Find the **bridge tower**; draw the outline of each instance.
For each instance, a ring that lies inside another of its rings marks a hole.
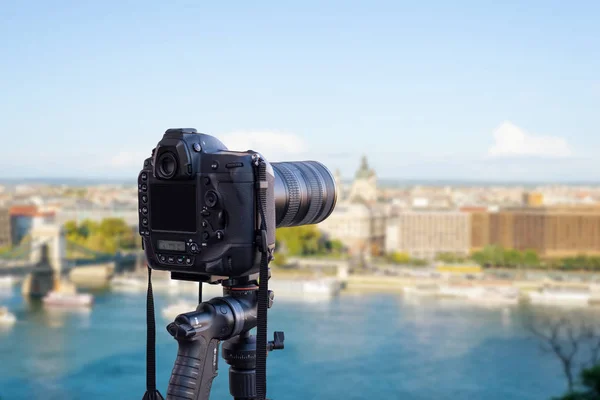
[[[50,224],[42,224],[33,227],[31,234],[31,246],[30,261],[36,264],[36,270],[27,276],[23,283],[23,295],[39,297],[45,296],[48,292],[56,288],[61,277],[61,273],[63,269],[66,255],[66,243],[64,230],[61,226]]]

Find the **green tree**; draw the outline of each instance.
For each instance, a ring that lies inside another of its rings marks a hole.
[[[464,262],[466,261],[465,257],[462,256],[454,253],[439,253],[436,257],[436,261],[440,261],[440,262],[452,264],[453,263],[459,263]]]
[[[282,267],[282,266],[286,266],[288,261],[286,255],[280,252],[275,252],[273,262],[276,265]]]
[[[329,251],[334,254],[341,254],[345,252],[345,247],[341,241],[336,239],[334,239],[326,242],[326,246]]]
[[[503,265],[507,267],[520,267],[523,263],[523,257],[522,253],[516,250],[512,249],[508,250],[504,250],[503,253],[502,257],[503,261]]]
[[[538,253],[534,250],[529,249],[531,250],[526,250],[523,254],[523,262],[525,266],[529,267],[536,268],[540,266],[540,259]]]
[[[388,255],[388,257],[389,261],[395,264],[403,264],[405,265],[410,263],[411,259],[410,255],[408,253],[400,252],[394,252]]]
[[[554,400],[600,400],[600,365],[597,365],[591,368],[582,370],[580,374],[580,378],[582,390],[574,391]]]
[[[410,264],[414,266],[421,267],[426,266],[429,264],[428,261],[423,259],[414,258],[410,260]]]
[[[478,252],[474,252],[471,256],[471,259],[476,263],[483,267],[489,266],[490,262],[483,251],[476,251]]]
[[[276,245],[290,256],[299,256],[321,254],[326,253],[326,244],[321,233],[315,225],[305,225],[296,227],[276,229]]]
[[[135,248],[138,242],[136,232],[121,219],[117,218],[107,218],[98,223],[90,220],[85,220],[78,224],[74,221],[67,221],[64,226],[67,240],[72,243],[89,249],[94,251],[106,253],[113,253],[120,249],[131,249]],[[83,256],[82,254],[72,254],[72,256],[78,257]]]

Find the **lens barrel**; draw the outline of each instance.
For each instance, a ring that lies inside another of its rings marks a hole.
[[[329,170],[321,163],[314,161],[304,161],[300,162],[287,162],[271,163],[275,177],[276,227],[289,227],[319,223],[328,217],[334,209],[337,199],[337,189],[335,180]]]

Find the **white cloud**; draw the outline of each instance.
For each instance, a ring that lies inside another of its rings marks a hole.
[[[126,168],[137,167],[142,168],[144,160],[150,156],[149,151],[147,154],[139,152],[121,151],[112,156],[108,163],[108,166],[114,168]]]
[[[230,150],[242,151],[253,150],[259,152],[266,158],[270,160],[283,159],[287,157],[301,154],[307,152],[307,145],[303,138],[293,133],[273,131],[238,131],[225,134],[218,137]]]
[[[488,155],[495,157],[528,156],[534,156],[555,158],[572,156],[572,152],[566,140],[560,137],[544,136],[539,136],[531,134],[519,127],[508,121],[504,121],[493,133],[495,141],[494,145],[489,150]]]

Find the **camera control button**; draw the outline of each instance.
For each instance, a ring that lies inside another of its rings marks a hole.
[[[211,168],[214,170],[218,169],[219,165],[220,164],[216,161],[213,161],[211,164]]]
[[[145,184],[140,184],[139,187],[139,189],[143,191],[147,191],[147,185]]]
[[[182,264],[184,261],[184,257],[180,256],[177,259],[177,263],[180,264]]]
[[[205,220],[203,220],[202,223],[202,227],[206,228],[207,226],[208,228],[208,222]]]
[[[193,264],[193,258],[189,257],[186,257],[185,262],[188,266],[189,265]]]
[[[209,232],[205,231],[204,231],[202,235],[203,240],[207,240],[211,237],[210,236]]]
[[[145,226],[149,225],[148,224],[148,220],[147,218],[143,218],[142,220],[142,224]]]
[[[141,179],[142,181],[146,181],[148,177],[147,173],[142,173],[141,175]]]
[[[160,255],[162,256],[159,256],[160,261],[164,263],[165,261],[166,263],[166,257],[164,255]]]
[[[203,181],[205,185],[210,185],[211,181],[209,177],[204,177]]]
[[[143,195],[142,194],[141,199],[143,203],[147,203],[148,199],[147,195]]]
[[[231,168],[236,168],[243,167],[243,163],[239,162],[234,162],[226,164],[226,168],[230,169]]]
[[[217,231],[215,234],[217,239],[219,240],[223,240],[224,236],[224,235],[223,231]]]
[[[173,256],[169,256],[168,258],[168,262],[170,263],[174,263],[175,262],[175,258]]]
[[[211,213],[207,210],[203,210],[201,213],[201,214],[203,217],[207,217],[211,215]]]
[[[143,207],[141,210],[141,211],[143,214],[147,214],[148,213],[148,209],[147,207]]]
[[[217,193],[211,190],[211,191],[206,192],[205,197],[205,201],[206,205],[210,208],[212,208],[216,205],[218,201],[218,197]]]
[[[191,243],[189,247],[190,247],[190,251],[193,253],[197,253],[199,252],[199,248],[197,244],[195,243]]]
[[[221,228],[225,228],[227,220],[226,212],[223,210],[224,211],[220,211],[217,216],[217,225]]]

